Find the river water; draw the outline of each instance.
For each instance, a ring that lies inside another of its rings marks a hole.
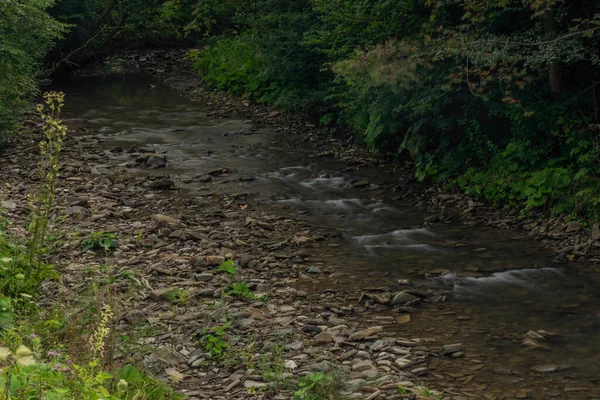
[[[431,211],[409,206],[372,187],[357,189],[350,183],[363,178],[376,183],[390,177],[374,168],[361,169],[360,175],[346,170],[346,166],[330,157],[315,157],[282,131],[257,128],[251,120],[211,118],[202,105],[185,99],[178,93],[148,78],[132,76],[108,77],[83,77],[54,85],[66,93],[65,120],[79,135],[91,135],[102,140],[107,150],[117,145],[125,149],[136,146],[167,152],[169,163],[167,169],[137,172],[167,174],[194,177],[218,168],[231,168],[231,177],[211,186],[211,190],[251,193],[268,212],[294,218],[338,234],[313,250],[314,259],[335,270],[334,276],[321,281],[309,290],[337,288],[355,299],[365,288],[383,287],[393,290],[403,290],[397,280],[410,280],[410,290],[429,294],[428,300],[414,308],[409,323],[391,324],[387,327],[402,336],[427,338],[432,346],[459,342],[465,344],[464,356],[456,359],[433,357],[430,366],[432,385],[446,388],[458,399],[475,398],[600,399],[600,280],[593,268],[577,268],[570,264],[556,265],[541,243],[515,238],[519,233],[504,230],[470,227],[459,222],[424,224]],[[376,321],[394,314],[384,306],[366,310],[361,318]],[[543,339],[530,334],[540,347],[523,345],[524,335],[530,331],[542,331]],[[191,179],[183,186],[187,196],[203,191],[199,184]],[[127,153],[111,155],[125,163],[132,161]]]

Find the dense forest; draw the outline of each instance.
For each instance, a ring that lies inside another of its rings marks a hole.
[[[523,0],[225,0],[158,0],[32,1],[2,0],[0,7],[0,128],[4,131],[17,120],[47,73],[66,72],[117,50],[145,47],[197,46],[189,55],[206,85],[289,111],[309,114],[327,127],[350,129],[374,151],[399,156],[406,154],[415,162],[417,179],[434,181],[497,205],[585,220],[597,219],[600,196],[598,159],[600,142],[600,3],[593,1]]]

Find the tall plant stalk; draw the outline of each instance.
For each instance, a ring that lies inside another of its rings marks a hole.
[[[32,208],[31,220],[29,228],[30,234],[27,257],[29,275],[35,274],[41,264],[48,224],[55,202],[55,192],[60,170],[60,156],[63,140],[67,133],[67,128],[60,119],[60,113],[64,103],[64,93],[52,91],[44,94],[45,105],[40,103],[37,108],[43,123],[43,131],[45,138],[39,143],[40,153],[40,159],[38,168],[39,182],[37,192],[30,200]]]

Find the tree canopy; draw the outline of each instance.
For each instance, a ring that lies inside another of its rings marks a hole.
[[[580,0],[252,0],[64,0],[60,2],[1,0],[0,51],[8,56],[0,58],[2,100],[0,115],[4,124],[33,89],[40,61],[52,43],[57,43],[47,58],[50,69],[73,67],[90,58],[119,49],[153,45],[170,46],[183,37],[203,48],[191,54],[205,84],[294,112],[308,113],[330,128],[352,129],[374,152],[407,153],[414,161],[418,180],[432,179],[498,205],[524,206],[528,210],[597,218],[596,205],[600,202],[598,162],[600,110],[600,3]]]

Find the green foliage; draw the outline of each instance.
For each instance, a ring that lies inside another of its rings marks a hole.
[[[38,105],[37,109],[44,125],[42,129],[45,137],[39,144],[40,152],[40,157],[38,170],[39,182],[36,195],[30,201],[32,210],[29,228],[30,234],[27,259],[29,267],[24,274],[29,278],[35,273],[35,266],[39,267],[41,264],[50,216],[53,210],[55,199],[55,192],[60,170],[60,156],[63,140],[67,133],[67,128],[60,119],[61,110],[64,104],[64,92],[49,92],[44,94],[45,104]],[[47,107],[48,113],[44,112]]]
[[[175,288],[163,294],[164,298],[175,304],[182,305],[189,303],[190,297],[190,293],[188,290],[184,289]]]
[[[6,347],[0,347],[0,381],[0,395],[9,400],[27,400],[41,398],[51,400],[59,400],[67,398],[129,400],[141,400],[184,399],[182,395],[177,394],[165,384],[143,374],[133,366],[126,366],[112,374],[103,371],[97,372],[95,368],[76,364],[70,361],[68,357],[59,352],[51,351],[44,357],[37,351],[32,351],[23,345],[11,353]]]
[[[26,246],[20,243],[18,239],[10,236],[7,233],[0,230],[0,299],[3,296],[14,299],[18,299],[18,306],[21,308],[28,308],[31,303],[29,299],[37,294],[38,286],[43,280],[56,278],[56,274],[51,265],[42,262],[34,267],[29,263]]]
[[[47,249],[44,246],[47,236],[48,225],[54,205],[55,191],[60,168],[60,162],[59,158],[63,139],[66,134],[66,127],[59,118],[60,112],[65,98],[62,93],[51,92],[44,95],[44,99],[49,112],[44,114],[45,105],[39,105],[38,110],[43,122],[43,132],[46,138],[39,143],[40,151],[40,158],[38,172],[40,178],[36,194],[29,199],[32,211],[29,227],[29,239],[26,246],[21,243],[21,239],[12,237],[5,231],[5,221],[0,228],[0,296],[5,296],[16,300],[19,308],[28,308],[33,305],[29,299],[37,294],[38,285],[44,280],[57,277],[52,267],[43,261],[43,256]]]
[[[252,98],[260,102],[267,102],[273,99],[280,88],[269,83],[265,71],[264,58],[259,50],[257,38],[250,35],[222,39],[196,55],[196,68],[202,75],[203,82],[215,88],[248,98]]]
[[[82,241],[82,249],[84,253],[90,250],[96,250],[101,249],[107,251],[118,248],[118,242],[116,234],[104,232],[101,231],[92,233],[89,237]]]
[[[225,289],[221,290],[223,295],[237,297],[247,299],[252,299],[257,298],[255,294],[251,292],[248,286],[245,282],[239,282],[232,284],[228,285]]]
[[[0,332],[12,326],[13,320],[13,312],[11,299],[4,297],[0,297]]]
[[[225,354],[225,353],[230,346],[226,339],[227,330],[231,327],[232,323],[231,321],[227,321],[221,325],[208,328],[204,328],[204,336],[202,336],[201,342],[203,342],[205,350],[211,354],[214,358],[221,359]]]
[[[28,1],[0,0],[0,140],[4,137],[6,130],[12,128],[29,105],[30,100],[38,93],[38,83],[42,73],[40,63],[52,44],[63,35],[67,26],[52,19],[48,14],[46,10],[55,3],[51,0],[36,0]]]
[[[220,265],[218,269],[219,270],[231,275],[235,275],[237,274],[237,270],[236,268],[233,260],[224,260]]]
[[[350,126],[373,151],[407,153],[414,160],[418,181],[432,180],[463,190],[483,200],[536,212],[565,215],[570,218],[597,219],[599,156],[600,130],[590,130],[591,122],[599,123],[599,56],[595,50],[600,40],[600,8],[588,2],[563,3],[528,0],[463,1],[445,0],[378,0],[370,2],[355,0],[267,0],[257,3],[242,1],[189,0],[176,2],[182,8],[194,9],[194,21],[187,30],[226,35],[212,38],[205,49],[197,54],[196,65],[205,82],[213,87],[289,110],[312,113],[328,126]]]
[[[302,377],[299,382],[298,389],[294,394],[294,400],[311,400],[336,399],[341,399],[340,390],[340,382],[337,376],[323,373],[324,372],[317,372]]]

